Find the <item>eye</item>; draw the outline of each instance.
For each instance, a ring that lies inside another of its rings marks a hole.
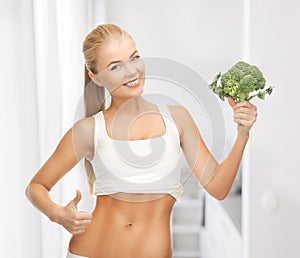
[[[141,56],[137,55],[131,58],[131,60],[132,62],[137,61],[140,57]]]
[[[112,66],[111,66],[110,70],[112,71],[116,71],[120,69],[121,67],[121,65],[120,64],[116,64]]]

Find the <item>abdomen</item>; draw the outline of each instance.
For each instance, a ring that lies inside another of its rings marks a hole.
[[[172,254],[171,248],[170,225],[170,215],[175,199],[169,195],[143,195],[142,200],[140,195],[136,195],[136,198],[132,199],[135,195],[131,194],[118,194],[112,197],[110,196],[104,196],[98,197],[91,224],[85,233],[79,235],[73,236],[70,242],[70,250],[72,253],[93,258],[131,258],[135,257],[144,258],[171,258]],[[126,195],[130,197],[131,201],[124,201]],[[151,198],[145,201],[147,196]]]

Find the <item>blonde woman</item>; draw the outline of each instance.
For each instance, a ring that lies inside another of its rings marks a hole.
[[[168,106],[150,102],[142,97],[145,78],[145,67],[133,38],[121,28],[112,24],[104,24],[97,27],[86,36],[83,47],[86,69],[85,98],[86,102],[86,118],[79,120],[63,137],[52,155],[34,176],[26,189],[26,195],[33,205],[53,221],[61,225],[72,234],[69,246],[67,257],[116,258],[172,258],[172,249],[170,231],[170,216],[174,203],[179,199],[183,189],[180,180],[180,166],[179,159],[181,150],[195,177],[210,195],[220,200],[224,199],[230,190],[238,169],[245,146],[249,138],[249,132],[256,119],[257,114],[255,106],[246,101],[236,104],[232,99],[228,99],[234,113],[234,120],[237,124],[237,138],[226,160],[218,164],[206,146],[192,117],[185,107],[178,105]],[[82,159],[84,159],[88,180],[92,193],[96,195],[96,204],[92,214],[78,210],[77,205],[81,198],[81,192],[77,189],[75,198],[64,207],[53,202],[49,196],[50,189]],[[156,162],[149,161],[143,154],[149,139],[162,148],[156,148]],[[128,152],[127,144],[133,144],[141,155],[132,157]],[[111,95],[111,105],[105,109],[104,86]]]

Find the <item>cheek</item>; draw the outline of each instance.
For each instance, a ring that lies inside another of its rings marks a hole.
[[[140,65],[137,67],[137,71],[138,71],[140,75],[144,76],[145,74],[145,65],[143,61],[142,61]]]
[[[123,84],[123,78],[122,76],[114,75],[116,76],[105,77],[107,78],[102,78],[103,87],[104,85],[110,93],[112,91],[114,90],[118,87]]]

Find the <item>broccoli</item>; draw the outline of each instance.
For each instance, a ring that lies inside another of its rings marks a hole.
[[[266,81],[262,73],[257,66],[251,65],[243,61],[239,61],[230,69],[224,74],[218,73],[214,78],[210,85],[209,83],[209,88],[220,97],[223,102],[225,97],[232,97],[235,101],[237,103],[245,100],[248,101],[257,96],[259,99],[264,99],[266,94],[271,94],[274,87],[271,86],[264,91]],[[218,85],[218,81],[221,76],[221,85]],[[253,93],[253,95],[250,94]]]

